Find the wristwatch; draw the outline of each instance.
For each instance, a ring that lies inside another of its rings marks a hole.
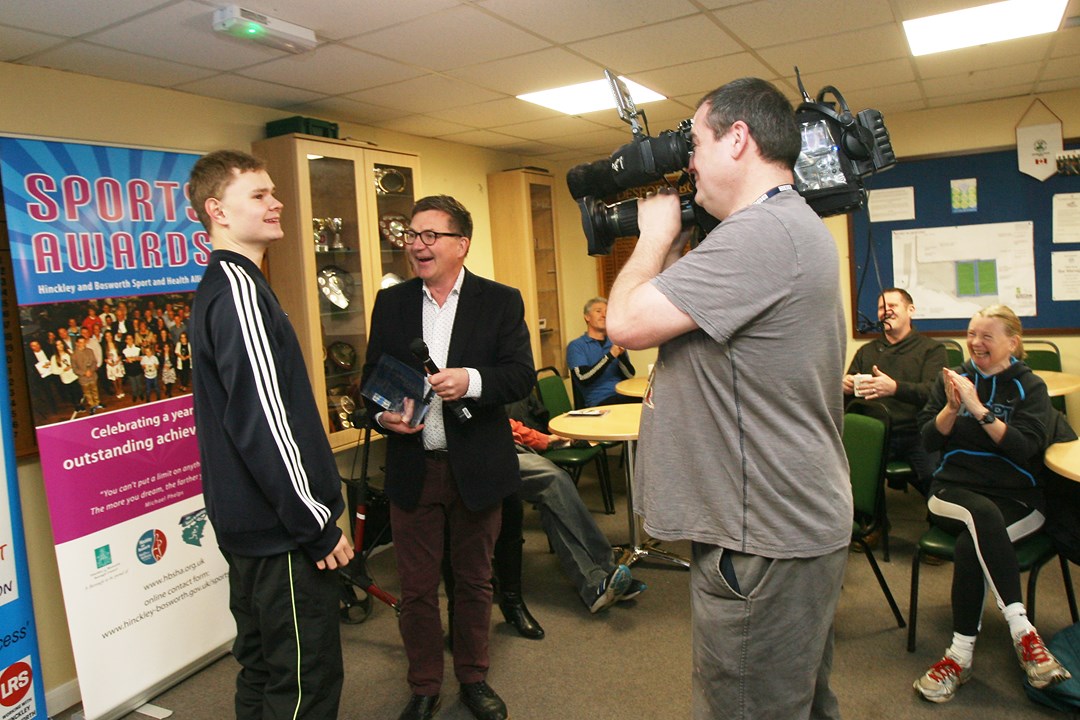
[[[987,413],[978,421],[982,425],[990,425],[994,423],[997,419],[992,410],[988,410]]]

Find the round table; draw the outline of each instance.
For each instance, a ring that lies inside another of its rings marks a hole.
[[[1080,375],[1062,372],[1043,370],[1033,370],[1033,372],[1043,380],[1047,386],[1048,392],[1051,397],[1062,396],[1073,392],[1080,391]]]
[[[648,377],[635,377],[619,381],[615,387],[616,394],[632,397],[643,398],[648,386]]]
[[[601,410],[603,415],[585,415],[566,413],[550,419],[548,428],[551,432],[564,437],[597,441],[619,441],[628,443],[625,466],[627,488],[626,492],[629,532],[629,544],[623,548],[623,554],[619,562],[628,566],[644,557],[652,557],[689,568],[689,562],[680,556],[657,547],[658,543],[655,539],[640,540],[640,533],[633,503],[633,489],[635,448],[639,428],[642,405],[637,403],[587,408],[583,410]]]
[[[1080,482],[1080,439],[1075,441],[1055,443],[1050,445],[1045,451],[1044,460],[1046,466],[1064,477]]]

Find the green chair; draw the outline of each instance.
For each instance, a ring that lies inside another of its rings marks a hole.
[[[1040,530],[1035,534],[1027,537],[1014,544],[1021,573],[1029,572],[1027,587],[1026,606],[1029,619],[1034,623],[1036,610],[1036,584],[1040,569],[1051,560],[1058,556],[1073,622],[1080,621],[1069,568],[1069,563],[1065,556],[1059,554],[1048,534]],[[936,527],[932,527],[920,538],[914,554],[912,564],[907,647],[908,652],[915,652],[919,574],[922,555],[927,555],[951,561],[954,557],[955,537]]]
[[[1058,372],[1062,371],[1061,353],[1057,345],[1052,341],[1040,340],[1025,340],[1023,344],[1026,355],[1024,361],[1032,370],[1045,370]],[[1051,405],[1064,415],[1066,406],[1064,397],[1051,397]]]
[[[885,511],[884,474],[888,449],[889,431],[888,419],[882,420],[878,418],[850,411],[844,416],[843,442],[850,469],[850,479],[854,504],[854,516],[852,528],[852,541],[860,545],[866,557],[899,626],[904,628],[905,622],[866,538],[874,532],[881,531],[886,549],[888,545],[887,535],[888,523]]]
[[[603,447],[598,445],[582,448],[573,447],[550,450],[540,453],[557,465],[567,470],[576,486],[579,480],[582,468],[591,462],[595,462],[606,514],[614,514],[615,510],[613,494],[607,463],[606,453]],[[540,398],[551,417],[555,417],[573,409],[564,381],[556,368],[548,366],[537,370],[537,388]]]
[[[962,344],[956,340],[952,339],[944,339],[939,341],[945,346],[948,358],[948,363],[950,367],[955,367],[963,364],[965,359],[964,350]]]

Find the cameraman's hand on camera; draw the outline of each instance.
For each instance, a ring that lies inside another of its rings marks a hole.
[[[661,186],[656,192],[650,192],[638,200],[639,247],[644,242],[655,253],[664,253],[661,268],[666,268],[681,256],[683,249],[692,237],[693,229],[683,230],[682,223],[680,199],[676,189]]]

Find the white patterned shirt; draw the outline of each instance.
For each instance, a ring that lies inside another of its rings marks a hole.
[[[451,291],[441,307],[431,294],[427,286],[423,284],[422,319],[423,339],[427,345],[432,362],[440,369],[445,368],[465,270],[462,267]],[[434,394],[431,405],[425,418],[422,438],[425,450],[447,450],[443,411],[443,400]],[[473,368],[464,368],[469,376],[469,385],[464,397],[469,398],[479,398],[481,393],[482,383],[479,371]]]

